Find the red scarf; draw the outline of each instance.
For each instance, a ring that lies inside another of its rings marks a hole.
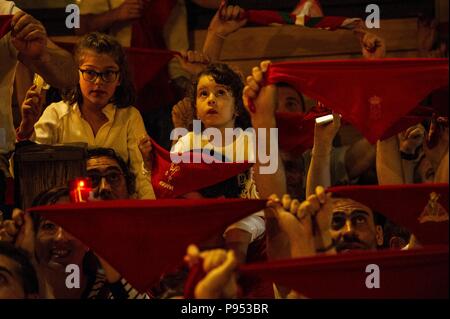
[[[196,191],[211,185],[216,184],[241,173],[249,169],[254,164],[250,163],[217,163],[213,162],[209,164],[202,162],[202,153],[187,152],[183,154],[191,158],[191,163],[172,163],[169,152],[157,144],[152,140],[153,155],[152,180],[152,184],[157,198],[173,198],[192,191]],[[193,159],[198,159],[201,163],[195,163]]]
[[[318,100],[332,109],[357,128],[370,142],[374,143],[384,135],[387,130],[391,127],[402,117],[413,109],[430,93],[435,90],[448,85],[448,59],[393,59],[371,60],[352,60],[297,62],[284,62],[271,64],[266,75],[267,85],[279,82],[287,82],[306,95]]]
[[[187,246],[192,243],[198,244],[225,230],[227,226],[251,214],[264,208],[266,204],[266,200],[222,199],[213,199],[193,200],[174,199],[170,200],[130,200],[104,201],[35,207],[28,210],[35,212],[59,225],[95,251],[106,260],[137,289],[142,292],[153,284],[159,279],[161,274],[172,271],[182,262]]]
[[[335,298],[339,299],[356,298],[399,298],[403,299],[416,298],[448,298],[449,253],[448,246],[440,246],[423,249],[402,251],[396,250],[357,252],[346,253],[335,255],[320,255],[320,256],[242,265],[239,268],[241,275],[265,279],[290,288],[309,298]],[[371,264],[375,264],[379,267],[380,281],[380,287],[369,289],[366,285],[366,280],[374,270],[366,271],[366,267]]]

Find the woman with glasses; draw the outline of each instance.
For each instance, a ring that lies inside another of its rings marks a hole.
[[[51,104],[41,113],[42,98],[34,85],[30,88],[22,106],[22,121],[17,135],[42,144],[53,144],[79,142],[84,142],[90,146],[110,148],[114,149],[128,164],[136,176],[136,183],[137,197],[141,199],[154,199],[155,195],[149,179],[141,173],[142,157],[137,145],[137,138],[146,135],[143,120],[138,110],[132,106],[135,100],[135,92],[132,84],[127,62],[122,46],[113,38],[104,34],[94,32],[88,34],[81,39],[75,50],[75,59],[79,66],[80,79],[77,86],[63,92],[63,101]]]

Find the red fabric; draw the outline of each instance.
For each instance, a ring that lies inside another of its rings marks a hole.
[[[274,23],[281,24],[295,24],[295,16],[287,12],[282,12],[270,10],[246,10],[245,13],[245,18],[249,20],[247,21],[258,25],[269,25]]]
[[[5,35],[12,30],[11,22],[12,22],[13,15],[0,15],[0,39]]]
[[[277,112],[276,116],[279,138],[279,146],[282,152],[292,152],[300,154],[313,147],[314,139],[315,118],[329,114],[330,114],[330,111],[314,108],[307,113],[295,112]]]
[[[170,83],[170,79],[167,68],[160,67],[157,62],[154,66],[151,58],[137,65],[139,72],[135,72],[135,77],[137,77],[139,86],[137,108],[141,111],[150,111],[151,109],[173,105],[176,101],[174,97],[174,89]],[[153,0],[145,3],[142,17],[132,25],[132,32],[131,47],[135,48],[158,49],[166,49],[163,33],[164,28],[173,8],[176,4],[176,0]],[[151,79],[146,82],[140,80],[144,80],[148,77],[139,74],[143,69],[146,74],[148,69],[152,70],[155,66],[158,71]],[[165,57],[160,56],[163,62]]]
[[[104,201],[35,207],[28,210],[40,214],[45,218],[51,220],[62,227],[94,250],[114,267],[125,278],[140,291],[144,291],[157,281],[162,273],[169,272],[181,263],[187,246],[192,243],[198,244],[223,231],[229,225],[265,207],[265,200],[221,199],[187,200],[178,199],[176,200],[134,200]]]
[[[176,0],[155,0],[146,2],[145,4],[142,17],[132,25],[132,39],[131,46],[141,48],[159,48],[161,49],[166,48],[163,37],[163,33],[164,27],[170,15],[172,10],[176,3]]]
[[[386,130],[393,126],[396,121],[413,109],[430,93],[436,89],[448,86],[448,59],[404,59],[354,60],[338,60],[303,62],[288,62],[274,63],[269,66],[266,79],[268,84],[280,82],[286,82],[292,85],[300,92],[320,101],[342,115],[344,119],[356,127],[371,143],[374,143],[384,135]]]
[[[449,255],[448,246],[443,247],[430,247],[426,249],[399,251],[394,250],[346,253],[337,255],[324,255],[313,257],[243,265],[239,267],[241,275],[267,279],[290,288],[309,298],[396,298],[448,298],[448,277]],[[380,277],[380,288],[367,288],[366,279],[372,272],[366,273],[366,267],[371,264],[379,265]]]
[[[333,193],[334,197],[350,198],[363,204],[371,208],[372,210],[382,214],[397,225],[404,227],[414,234],[421,244],[448,244],[449,235],[448,222],[449,197],[448,193],[449,189],[448,183],[444,184],[412,184],[372,186],[341,186],[328,188],[328,191]],[[430,197],[433,192],[440,195],[435,205],[434,212],[429,205],[435,203]],[[425,214],[429,218],[424,218]]]
[[[177,197],[188,192],[195,191],[220,182],[237,175],[249,169],[253,165],[247,162],[243,163],[212,163],[208,164],[204,162],[195,163],[194,160],[202,161],[201,157],[201,153],[188,152],[183,154],[191,159],[191,163],[172,163],[169,152],[160,146],[152,139],[153,157],[151,178],[153,187],[157,198],[170,198]]]
[[[175,55],[179,55],[179,52],[158,49],[136,48],[125,48],[127,56],[131,68],[136,89],[138,93],[143,90],[146,85],[154,80],[161,80],[155,77],[166,67],[168,63]]]

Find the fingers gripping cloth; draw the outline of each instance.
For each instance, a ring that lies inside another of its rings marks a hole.
[[[273,84],[279,82],[288,82],[300,92],[310,97],[318,100],[337,113],[341,114],[343,118],[358,129],[372,144],[379,139],[400,119],[418,106],[419,102],[432,92],[448,85],[448,59],[410,59],[350,60],[333,60],[306,62],[288,62],[274,63],[270,65],[266,74],[265,84]]]

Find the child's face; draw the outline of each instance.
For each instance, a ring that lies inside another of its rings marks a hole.
[[[235,120],[235,100],[230,89],[223,85],[217,84],[212,76],[207,75],[203,75],[199,80],[196,93],[196,108],[197,116],[206,128],[212,127],[221,128],[233,128]]]
[[[91,50],[87,50],[83,52],[79,69],[80,69],[80,86],[84,103],[88,102],[93,105],[99,107],[103,107],[107,105],[113,96],[117,87],[120,85],[119,71],[120,71],[119,67],[111,56],[104,54],[99,54]],[[100,76],[94,72],[101,73],[103,74]]]

